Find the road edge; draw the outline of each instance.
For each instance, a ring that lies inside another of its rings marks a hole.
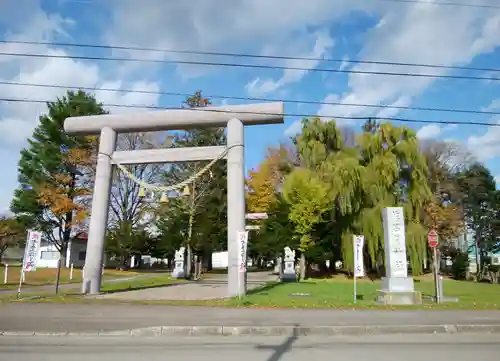
[[[75,336],[79,337],[88,336],[126,336],[145,337],[162,336],[166,337],[183,336],[341,336],[399,334],[445,334],[468,333],[500,333],[500,324],[480,325],[471,325],[445,324],[443,325],[381,325],[359,326],[162,326],[110,331],[59,332],[0,331],[0,336],[6,337],[35,336],[41,336],[45,337],[52,336]]]

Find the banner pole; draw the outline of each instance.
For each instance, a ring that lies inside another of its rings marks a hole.
[[[24,266],[24,261],[23,264],[21,267],[19,279],[19,281],[17,293],[17,299],[21,298],[20,297],[22,285],[23,276]]]
[[[356,278],[357,278],[355,274],[353,278],[354,278],[354,301],[355,305],[357,301],[357,290],[356,285],[357,287]]]

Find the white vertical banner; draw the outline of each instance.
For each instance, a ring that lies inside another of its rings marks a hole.
[[[364,240],[365,240],[363,235],[355,235],[353,236],[354,258],[354,277],[365,277],[364,266],[363,250],[364,244]]]
[[[238,247],[238,273],[242,273],[246,272],[247,256],[248,233],[248,232],[249,231],[238,231],[237,233]]]
[[[36,267],[38,262],[40,248],[41,246],[41,239],[42,235],[41,232],[33,231],[29,231],[28,233],[23,261],[23,265],[22,270],[25,272],[29,272],[36,271]]]

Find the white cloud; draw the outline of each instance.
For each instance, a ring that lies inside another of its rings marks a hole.
[[[261,96],[275,91],[289,84],[300,82],[307,73],[307,70],[287,69],[283,71],[283,75],[279,80],[255,78],[244,87],[251,96]],[[314,39],[315,39],[313,49],[304,53],[296,50],[292,56],[306,58],[322,58],[331,50],[334,45],[334,41],[326,31],[322,31],[312,35]],[[284,66],[292,68],[297,68],[314,69],[320,64],[320,60],[310,60],[288,59],[284,61]],[[294,44],[299,44],[298,42],[294,42]]]
[[[285,130],[284,135],[287,137],[292,137],[296,135],[301,131],[302,127],[301,121],[296,121]]]
[[[470,151],[481,161],[486,161],[496,157],[500,156],[500,120],[496,122],[499,126],[494,126],[488,127],[486,131],[483,135],[479,136],[470,136],[467,141],[467,145]]]
[[[346,54],[343,58],[341,63],[339,67],[339,71],[340,69],[341,71],[346,69],[349,65],[349,58]]]
[[[301,42],[303,37],[307,35],[310,28],[317,29],[330,24],[355,11],[378,12],[388,6],[365,1],[355,1],[351,2],[324,0],[305,1],[301,0],[226,0],[208,1],[204,0],[178,1],[148,0],[147,5],[137,0],[115,0],[110,2],[111,19],[104,38],[110,43],[127,46],[135,46],[164,49],[195,49],[201,51],[211,51],[255,53],[261,53],[263,49],[277,49],[280,55],[294,55],[281,50]],[[207,61],[207,56],[190,56],[157,52],[136,52],[128,50],[115,51],[118,56],[136,56],[163,59],[194,59]],[[177,66],[182,76],[194,72],[198,75],[214,70],[209,67]],[[251,59],[235,59],[223,57],[210,57],[212,61],[251,62]],[[143,65],[135,64],[133,70],[145,70]],[[261,58],[258,63],[263,63]]]
[[[423,140],[434,139],[445,133],[453,130],[457,128],[457,124],[447,124],[446,126],[442,126],[438,124],[430,124],[422,127],[417,131],[417,137]],[[445,139],[444,141],[449,142],[454,142],[449,139]]]
[[[350,107],[343,105],[335,105],[330,103],[340,103],[340,97],[336,94],[328,94],[325,98],[322,105],[320,107],[317,114],[321,117],[324,117],[324,120],[335,119],[335,117],[344,116]],[[352,119],[338,119],[337,121],[338,125],[346,126],[350,126],[359,122],[358,120]]]
[[[494,111],[500,109],[500,98],[498,99],[493,100],[489,106],[482,109],[484,111]]]
[[[401,7],[393,7],[384,13],[379,25],[369,31],[363,49],[360,53],[361,58],[374,60],[385,59],[395,62],[440,64],[447,65],[460,65],[469,63],[477,54],[493,51],[500,43],[500,9],[488,9],[436,6],[422,3]],[[406,102],[419,95],[435,80],[431,78],[419,77],[381,76],[362,74],[350,74],[348,83],[350,91],[342,95],[342,103],[377,104],[391,104],[404,98]],[[376,71],[445,74],[446,70],[411,67],[400,67],[387,65],[359,64],[352,68],[358,71]],[[368,116],[377,112],[372,108],[336,107],[344,116]]]
[[[392,117],[394,116],[400,112],[400,108],[399,110],[398,107],[405,107],[409,105],[411,101],[411,98],[407,96],[403,95],[402,95],[391,104],[389,105],[397,108],[384,108],[377,113],[375,117],[386,118]]]
[[[439,136],[440,135],[442,130],[441,127],[436,124],[432,124],[430,125],[426,125],[421,128],[420,129],[417,133],[417,137],[421,139],[433,139]]]
[[[0,58],[0,80],[27,83],[50,84],[95,88],[102,87],[159,91],[158,83],[142,81],[127,83],[126,79],[112,80],[96,63],[60,58],[23,58],[4,56]],[[38,118],[46,109],[46,105],[42,103],[14,102],[1,102],[0,107],[0,153],[5,171],[0,182],[0,213],[8,209],[12,193],[17,184],[17,163],[20,151],[26,144],[26,138],[30,136],[38,122]],[[0,25],[7,26],[9,31],[4,38],[14,40],[51,41],[57,36],[67,36],[67,28],[71,28],[74,24],[73,20],[63,18],[58,15],[49,15],[41,9],[39,1],[29,0],[22,3],[22,24],[0,15]],[[1,85],[0,90],[0,97],[6,98],[51,101],[64,94],[65,89]],[[157,105],[159,95],[118,92],[96,92],[101,102],[117,104],[140,104]],[[44,46],[9,44],[0,44],[0,52],[21,52],[42,54],[67,55],[65,51]],[[113,107],[112,112],[119,111]],[[9,1],[7,8],[11,9]],[[16,13],[12,11],[14,19]]]

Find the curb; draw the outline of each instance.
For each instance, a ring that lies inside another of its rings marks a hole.
[[[500,333],[500,324],[486,325],[457,325],[449,324],[447,325],[383,325],[361,326],[315,326],[311,327],[299,326],[163,326],[110,331],[64,332],[35,332],[0,331],[0,336],[8,337],[33,336],[41,336],[45,337],[52,336],[87,336],[91,337],[100,336],[129,336],[144,337],[163,336],[167,337],[184,336],[344,336],[398,334],[445,334],[468,333]]]

